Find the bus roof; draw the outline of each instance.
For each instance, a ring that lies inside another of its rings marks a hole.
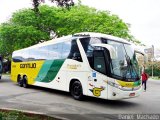
[[[122,38],[116,37],[114,36],[101,33],[89,32],[81,32],[79,33],[74,34],[74,36],[79,36],[83,37],[81,36],[87,37],[85,36],[94,37],[99,37],[109,39],[115,41],[124,43],[128,44],[132,44],[126,40]]]
[[[126,40],[118,37],[113,36],[100,33],[90,32],[80,32],[82,33],[77,33],[73,35],[64,36],[59,38],[57,38],[47,41],[40,43],[34,45],[23,49],[18,50],[14,51],[16,52],[29,49],[43,46],[48,45],[52,43],[52,44],[55,43],[59,43],[65,41],[69,40],[68,39],[72,40],[73,39],[79,38],[90,37],[97,37],[104,38],[119,42],[128,44],[132,44],[130,43]]]

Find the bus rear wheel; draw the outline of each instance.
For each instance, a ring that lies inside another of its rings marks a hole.
[[[83,91],[81,83],[79,81],[75,81],[71,86],[71,95],[72,95],[74,99],[78,100],[82,100],[83,96]]]
[[[19,75],[17,79],[17,82],[20,87],[24,86],[23,85],[23,82],[21,76]]]
[[[23,79],[23,87],[25,88],[29,87],[28,86],[27,76],[24,76]]]

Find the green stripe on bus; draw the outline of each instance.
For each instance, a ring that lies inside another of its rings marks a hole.
[[[42,66],[42,67],[39,72],[37,78],[36,76],[36,81],[43,82],[47,83],[52,81],[52,79],[53,81],[59,71],[65,60],[63,59],[59,59],[57,60],[46,60]]]
[[[134,82],[134,86],[139,86],[141,83],[140,79],[139,81]]]

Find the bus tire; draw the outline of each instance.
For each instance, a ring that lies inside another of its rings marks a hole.
[[[80,82],[81,81],[74,81],[71,85],[71,91],[70,91],[73,98],[77,100],[82,100],[83,96],[83,91],[82,86]]]
[[[24,88],[28,88],[28,85],[27,76],[24,76],[23,79],[23,86]]]
[[[23,82],[20,75],[18,75],[17,80],[18,85],[21,87],[23,86]]]

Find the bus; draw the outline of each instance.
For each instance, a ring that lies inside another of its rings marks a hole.
[[[70,35],[37,44],[33,46],[19,50],[13,52],[12,56],[11,73],[11,80],[15,82],[20,86],[25,88],[31,85],[54,89],[64,91],[70,92],[73,98],[77,100],[81,100],[85,96],[90,96],[105,99],[115,100],[120,99],[131,98],[139,96],[141,94],[142,88],[140,77],[138,70],[138,63],[136,57],[135,51],[132,46],[132,44],[121,38],[116,37],[100,33],[86,32],[78,33]]]

